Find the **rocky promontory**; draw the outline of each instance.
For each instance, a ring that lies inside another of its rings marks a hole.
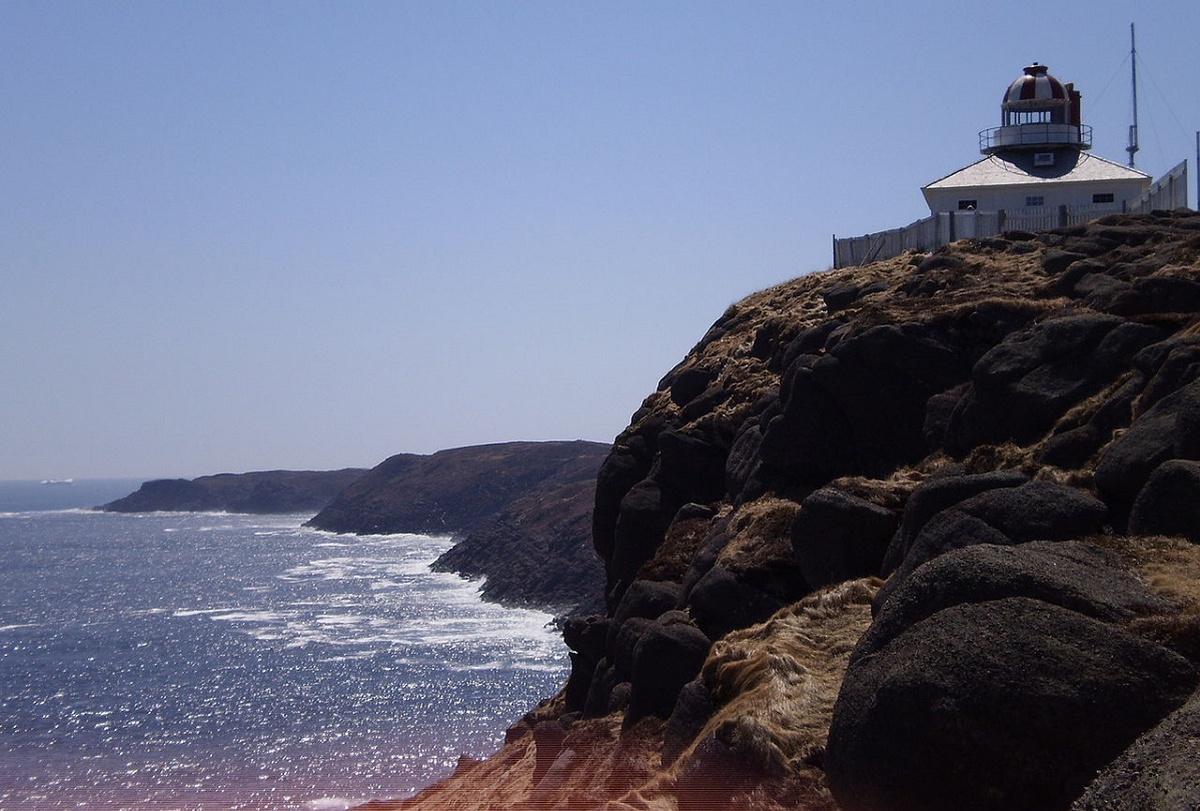
[[[429,455],[399,454],[384,461],[344,490],[308,524],[327,531],[369,534],[404,532],[454,535],[457,544],[435,563],[435,569],[485,579],[481,590],[484,598],[511,605],[531,605],[565,611],[602,604],[603,567],[591,544],[591,518],[597,472],[608,451],[608,445],[583,441],[505,443],[449,449]]]
[[[545,442],[512,442],[447,449],[429,455],[399,454],[388,458],[338,494],[337,498],[309,521],[309,526],[333,532],[371,534],[403,532],[460,534],[492,517],[518,499],[540,490],[583,481],[592,482],[608,448],[603,444],[583,441]]]
[[[371,804],[381,810],[524,808],[662,811],[701,809],[842,809],[846,811],[1131,811],[1200,808],[1200,713],[1200,243],[1200,215],[1183,211],[1101,218],[1087,225],[1039,233],[1011,232],[861,266],[810,274],[734,303],[644,403],[612,446],[596,480],[592,535],[605,569],[604,610],[566,622],[573,672],[563,689],[512,727],[502,748],[486,761],[463,760],[455,774],[409,800]]]
[[[334,471],[262,471],[236,474],[226,473],[190,479],[163,479],[147,481],[134,493],[99,507],[103,511],[128,513],[162,511],[198,512],[219,511],[235,513],[268,514],[312,513],[329,504],[339,492],[366,473],[366,469],[343,469]]]

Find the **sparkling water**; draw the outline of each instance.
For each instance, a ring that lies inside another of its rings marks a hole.
[[[31,811],[72,808],[239,809],[337,809],[373,798],[405,796],[452,769],[461,753],[480,757],[497,748],[508,725],[563,683],[567,655],[546,613],[501,608],[478,600],[476,583],[429,570],[429,564],[451,544],[448,539],[414,535],[344,536],[304,529],[305,517],[159,513],[131,515],[75,510],[20,509],[24,493],[34,492],[41,501],[69,498],[70,486],[0,484],[0,809]]]

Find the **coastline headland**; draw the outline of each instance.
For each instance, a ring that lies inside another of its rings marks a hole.
[[[484,761],[463,760],[455,774],[408,800],[372,802],[370,809],[807,809],[858,811],[1194,808],[1200,797],[1200,674],[1200,215],[1182,210],[1101,218],[1088,224],[1037,233],[1016,231],[794,279],[733,304],[646,400],[613,444],[596,480],[592,538],[605,569],[604,610],[565,623],[574,671],[565,687],[512,727],[500,751]]]

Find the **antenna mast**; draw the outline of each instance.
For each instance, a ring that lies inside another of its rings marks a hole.
[[[1129,167],[1135,167],[1135,153],[1139,151],[1138,140],[1137,84],[1135,26],[1132,22],[1130,26],[1131,42],[1131,65],[1133,116],[1133,122],[1129,129],[1129,140],[1127,148],[1129,155]]]

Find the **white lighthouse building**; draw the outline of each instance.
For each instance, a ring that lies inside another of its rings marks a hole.
[[[843,267],[896,256],[908,250],[929,251],[958,239],[1066,227],[1114,213],[1172,209],[1187,206],[1187,161],[1182,162],[1152,184],[1149,174],[1091,154],[1091,128],[1081,122],[1081,93],[1051,75],[1045,66],[1034,62],[1007,88],[1001,101],[1001,125],[979,132],[979,148],[984,157],[921,188],[931,215],[900,228],[850,238],[833,237],[834,267]]]
[[[1091,128],[1081,123],[1081,95],[1072,84],[1064,84],[1048,72],[1046,65],[1035,63],[1007,87],[1001,106],[1001,126],[979,132],[979,142],[984,158],[921,188],[931,213],[974,210],[987,211],[1059,208],[1094,208],[1096,217],[1111,211],[1122,211],[1125,203],[1137,199],[1149,189],[1152,180],[1148,174],[1091,154]]]

